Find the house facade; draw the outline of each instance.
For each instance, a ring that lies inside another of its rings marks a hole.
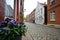
[[[25,14],[23,14],[24,10],[23,12],[24,4],[24,0],[14,0],[14,6],[15,16],[15,20],[18,22],[23,22],[22,16]]]
[[[47,14],[48,22],[47,20],[48,24],[60,24],[60,0],[47,0],[47,8],[48,6],[47,10],[48,16]]]
[[[29,19],[31,23],[35,23],[35,9],[30,13],[29,18]]]
[[[35,10],[37,9],[34,9],[30,14],[26,16],[26,21],[28,22],[35,23]]]
[[[0,0],[0,22],[4,21],[4,17],[5,11],[5,5],[6,1],[5,3],[6,0]]]
[[[14,11],[10,5],[5,4],[5,17],[6,17],[14,19],[14,14],[15,16]]]
[[[25,21],[28,22],[29,22],[29,15],[26,15]]]
[[[38,1],[35,14],[35,23],[38,24],[43,24],[47,23],[47,8],[46,4],[40,3]]]

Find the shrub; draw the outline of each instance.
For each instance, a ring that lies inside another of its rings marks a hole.
[[[12,40],[17,36],[21,36],[25,35],[26,31],[27,31],[26,27],[27,26],[23,24],[25,23],[19,23],[14,20],[9,21],[11,20],[6,21],[8,20],[4,20],[7,22],[5,23],[6,22],[0,23],[0,40]]]

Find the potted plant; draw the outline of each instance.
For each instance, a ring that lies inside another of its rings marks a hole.
[[[10,21],[9,19],[6,19],[5,22],[0,23],[0,40],[21,40],[22,36],[24,35],[24,37],[27,30],[25,25],[23,24],[25,23],[18,23],[14,20]]]

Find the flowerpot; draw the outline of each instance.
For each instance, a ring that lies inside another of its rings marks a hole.
[[[12,40],[22,40],[22,36],[17,36]]]

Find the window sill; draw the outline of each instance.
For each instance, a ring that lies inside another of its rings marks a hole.
[[[55,21],[55,19],[51,19],[50,21]]]

